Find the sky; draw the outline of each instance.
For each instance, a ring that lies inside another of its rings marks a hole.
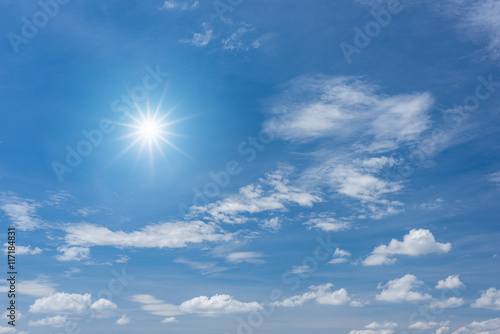
[[[498,200],[500,193],[500,0],[412,0],[266,1],[230,0],[106,1],[48,0],[15,2],[2,0],[0,88],[1,108],[0,137],[0,235],[4,256],[0,286],[2,311],[1,333],[190,333],[219,334],[284,333],[291,334],[500,334],[500,237]],[[15,228],[15,298],[8,297],[8,228]],[[14,299],[17,317],[11,325],[7,308]]]

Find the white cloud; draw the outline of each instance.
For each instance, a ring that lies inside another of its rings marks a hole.
[[[12,224],[20,231],[31,231],[43,226],[43,222],[36,214],[36,210],[41,207],[41,205],[32,200],[19,198],[10,193],[6,194],[2,192],[0,200],[0,209],[9,217]]]
[[[218,263],[210,262],[202,262],[192,261],[180,258],[175,260],[176,263],[182,263],[188,265],[191,269],[198,270],[203,274],[209,274],[216,273],[224,271],[225,271],[229,268],[224,267],[220,267],[216,264]]]
[[[173,323],[177,322],[176,318],[174,317],[168,317],[164,319],[160,322],[163,323]]]
[[[302,265],[298,266],[294,265],[296,266],[292,266],[291,273],[294,274],[300,274],[308,272],[310,269],[310,267],[306,265]]]
[[[373,322],[365,326],[366,329],[386,329],[398,327],[398,324],[394,322],[390,321],[384,321],[383,323],[375,322]]]
[[[315,218],[311,219],[307,222],[304,224],[310,226],[310,228],[316,228],[322,230],[326,232],[335,232],[347,229],[350,227],[350,223],[346,222],[340,222],[333,218],[329,217],[324,217],[326,218]]]
[[[180,308],[177,305],[164,303],[163,301],[159,300],[154,297],[150,295],[144,294],[140,294],[132,296],[131,300],[138,303],[142,304],[141,309],[152,314],[165,317],[169,317],[179,315],[184,313],[178,309]]]
[[[43,250],[37,247],[33,248],[31,248],[31,245],[27,246],[23,246],[15,245],[15,255],[34,255],[39,254],[43,252]],[[11,246],[7,243],[5,243],[4,246],[4,253],[8,253],[8,247]]]
[[[446,278],[446,279],[438,281],[438,282],[435,288],[438,289],[452,289],[464,287],[466,286],[460,280],[459,275],[451,275]]]
[[[442,334],[448,331],[449,331],[449,327],[445,326],[442,326],[436,330],[435,333],[436,334]]]
[[[281,223],[278,217],[274,217],[269,219],[264,219],[260,222],[260,226],[265,229],[275,232],[279,231],[279,230],[281,227]]]
[[[489,177],[490,181],[499,185],[500,185],[500,172],[495,172],[497,173],[493,173],[489,175]]]
[[[408,274],[404,276],[390,281],[384,285],[379,284],[378,288],[383,290],[380,294],[376,295],[376,300],[390,302],[394,303],[409,302],[416,302],[431,299],[431,296],[428,294],[423,294],[412,290],[422,284],[422,282],[417,280],[416,276]]]
[[[193,207],[192,209],[194,214],[209,214],[211,219],[231,224],[244,223],[248,220],[246,217],[235,217],[239,214],[253,214],[268,211],[287,211],[287,205],[298,205],[306,207],[312,207],[314,203],[321,201],[321,198],[300,188],[290,185],[287,176],[290,171],[284,168],[272,173],[266,174],[265,178],[261,178],[258,183],[248,185],[239,189],[239,193],[236,195],[229,196],[222,200],[203,206]]]
[[[253,42],[245,40],[244,36],[250,32],[254,32],[255,28],[245,25],[246,26],[239,27],[236,32],[232,33],[230,37],[222,40],[222,50],[226,50],[247,51],[251,49],[260,47],[260,43],[254,40]]]
[[[34,280],[24,281],[20,281],[18,284],[18,290],[21,295],[26,295],[38,297],[49,295],[55,292],[54,286],[55,288],[57,285],[53,283],[47,281],[44,277],[45,276],[41,276]],[[6,292],[10,289],[6,286],[0,286],[0,292]]]
[[[138,231],[134,231],[129,233],[121,231],[112,231],[107,228],[91,224],[77,224],[66,227],[67,234],[65,238],[67,243],[71,245],[90,246],[105,246],[126,247],[149,248],[179,248],[186,247],[188,243],[201,243],[205,241],[225,241],[230,240],[232,236],[229,234],[224,234],[216,225],[202,222],[203,221],[193,221],[191,222],[172,222],[148,225]]]
[[[339,249],[341,248],[336,248],[334,253],[333,256],[334,258],[327,263],[334,264],[338,264],[345,263],[349,261],[349,260],[346,258],[351,256],[351,253],[345,250]]]
[[[472,3],[465,13],[466,17],[466,21],[468,21],[469,29],[469,33],[472,33],[476,38],[483,39],[487,36],[488,40],[488,49],[492,57],[496,59],[500,58],[500,24],[498,18],[500,15],[500,2],[493,0],[476,1]]]
[[[91,309],[100,310],[105,310],[116,309],[117,307],[118,306],[114,303],[106,299],[102,298],[97,301],[93,303],[90,307]]]
[[[58,255],[57,254],[56,259],[59,261],[80,261],[80,260],[89,258],[90,253],[90,249],[89,248],[79,247],[71,247],[61,246],[63,247],[58,247],[58,252],[63,253]]]
[[[55,293],[48,296],[37,299],[35,301],[29,308],[30,312],[37,313],[80,313],[84,312],[90,308],[91,304],[91,294],[85,294],[83,295],[79,294]]]
[[[389,329],[371,330],[373,329],[367,329],[363,330],[352,330],[348,333],[351,334],[393,334],[394,332],[393,330]]]
[[[347,291],[343,288],[334,291],[330,291],[333,286],[334,285],[330,283],[314,286],[310,286],[308,291],[301,295],[297,295],[287,298],[282,301],[273,303],[277,306],[288,307],[293,307],[302,305],[305,302],[311,300],[315,300],[317,304],[330,305],[344,305],[352,301],[348,295]],[[359,306],[357,305],[350,305],[353,306]]]
[[[349,259],[345,258],[335,258],[331,260],[327,263],[334,264],[340,264],[344,263],[349,262]]]
[[[226,256],[226,261],[232,263],[237,264],[245,262],[252,263],[263,263],[262,256],[262,254],[255,252],[236,252],[230,254]]]
[[[500,318],[490,319],[485,321],[479,322],[475,321],[466,326],[464,326],[453,332],[452,334],[500,334]]]
[[[242,302],[234,299],[232,296],[223,294],[210,297],[204,296],[197,297],[183,302],[179,307],[182,312],[189,313],[193,313],[205,315],[232,314],[233,313],[244,313],[261,310],[263,308],[258,302]]]
[[[471,307],[476,308],[485,308],[495,310],[500,310],[500,291],[495,288],[491,287],[485,291],[482,291],[480,298],[477,299],[471,306]]]
[[[421,330],[430,329],[440,326],[445,326],[449,325],[449,321],[445,321],[447,322],[436,323],[438,322],[418,322],[414,323],[409,326],[409,329],[417,329]]]
[[[351,253],[349,251],[343,250],[339,248],[336,248],[333,255],[335,257],[350,257],[351,255]]]
[[[429,119],[427,112],[434,101],[429,93],[420,93],[404,95],[388,96],[376,93],[377,87],[352,77],[336,77],[318,76],[316,77],[299,77],[289,82],[284,88],[284,93],[273,102],[271,108],[271,113],[280,117],[283,121],[283,125],[279,127],[270,119],[263,126],[284,139],[296,141],[322,137],[338,137],[343,138],[351,136],[359,138],[362,134],[371,135],[376,143],[386,142],[393,149],[396,142],[416,140],[421,133],[429,128]]]
[[[381,245],[375,248],[370,256],[366,258],[362,263],[366,266],[381,265],[394,263],[397,259],[389,257],[395,255],[402,255],[415,256],[424,255],[432,253],[447,253],[451,248],[451,243],[440,243],[436,241],[433,235],[429,230],[423,229],[413,229],[406,235],[405,235],[402,242],[395,239],[392,239],[388,245]]]
[[[165,0],[163,7],[160,8],[170,10],[177,9],[183,11],[194,10],[198,8],[199,6],[199,1],[196,1],[190,5],[188,3],[184,2],[178,2],[171,0],[167,0],[166,2]]]
[[[430,303],[429,307],[435,309],[456,308],[461,306],[465,303],[464,302],[463,298],[451,297],[449,299],[443,300],[435,300]]]
[[[66,325],[67,317],[67,316],[56,315],[56,316],[44,318],[39,320],[33,321],[30,320],[28,324],[30,326],[47,326],[58,327],[62,327]]]
[[[17,333],[17,330],[15,328],[9,327],[0,326],[0,333]]]
[[[36,299],[34,303],[29,307],[29,311],[33,313],[82,313],[90,309],[96,310],[100,312],[116,308],[117,305],[106,299],[100,299],[92,304],[91,301],[91,294],[71,294],[62,292],[60,293],[56,293],[40,298]],[[106,315],[106,311],[97,315],[97,316],[102,317]]]
[[[209,26],[207,23],[203,23],[204,33],[193,33],[193,38],[189,40],[181,40],[182,43],[185,43],[190,44],[197,47],[204,47],[208,45],[213,36],[213,31]]]
[[[126,325],[130,323],[130,319],[124,314],[115,322],[119,325]]]

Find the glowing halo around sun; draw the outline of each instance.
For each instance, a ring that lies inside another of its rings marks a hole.
[[[169,139],[172,136],[180,136],[179,134],[168,131],[168,127],[181,121],[181,119],[170,121],[166,121],[167,116],[173,111],[173,109],[165,113],[160,116],[159,111],[159,107],[152,113],[148,106],[145,112],[138,108],[138,115],[136,116],[128,114],[132,121],[131,123],[121,124],[132,129],[132,132],[125,136],[127,138],[131,137],[133,140],[125,149],[122,154],[134,147],[140,146],[139,155],[146,147],[149,152],[150,163],[153,163],[153,155],[154,151],[159,151],[162,156],[166,158],[162,148],[165,144],[174,149],[187,156],[185,153],[172,143]]]

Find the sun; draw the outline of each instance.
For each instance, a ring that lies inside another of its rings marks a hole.
[[[162,156],[166,158],[163,148],[167,146],[172,148],[185,155],[187,155],[170,141],[171,137],[180,135],[169,130],[170,126],[183,120],[184,119],[168,120],[168,117],[174,109],[172,109],[164,113],[160,113],[160,105],[154,111],[150,110],[149,103],[145,111],[137,107],[137,114],[127,114],[132,122],[121,124],[122,125],[131,129],[131,130],[124,138],[132,138],[132,142],[128,145],[122,153],[123,154],[134,147],[139,146],[139,156],[145,148],[149,153],[150,162],[153,163],[153,156],[155,152],[159,152]]]
[[[162,128],[160,123],[153,119],[146,119],[145,121],[138,124],[138,131],[137,131],[139,136],[148,141],[158,139],[162,134]]]

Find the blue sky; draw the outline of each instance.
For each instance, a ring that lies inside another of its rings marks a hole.
[[[500,1],[490,0],[463,1],[363,0],[327,1],[96,1],[92,2],[44,0],[15,3],[3,1],[0,90],[3,103],[0,127],[0,235],[6,244],[9,225],[17,230],[17,326],[8,325],[7,313],[2,318],[0,333],[136,333],[140,331],[176,333],[300,333],[391,334],[404,333],[455,334],[500,333],[500,314],[498,201],[500,190],[499,128],[500,76]],[[9,305],[6,269],[0,285],[4,305]]]

